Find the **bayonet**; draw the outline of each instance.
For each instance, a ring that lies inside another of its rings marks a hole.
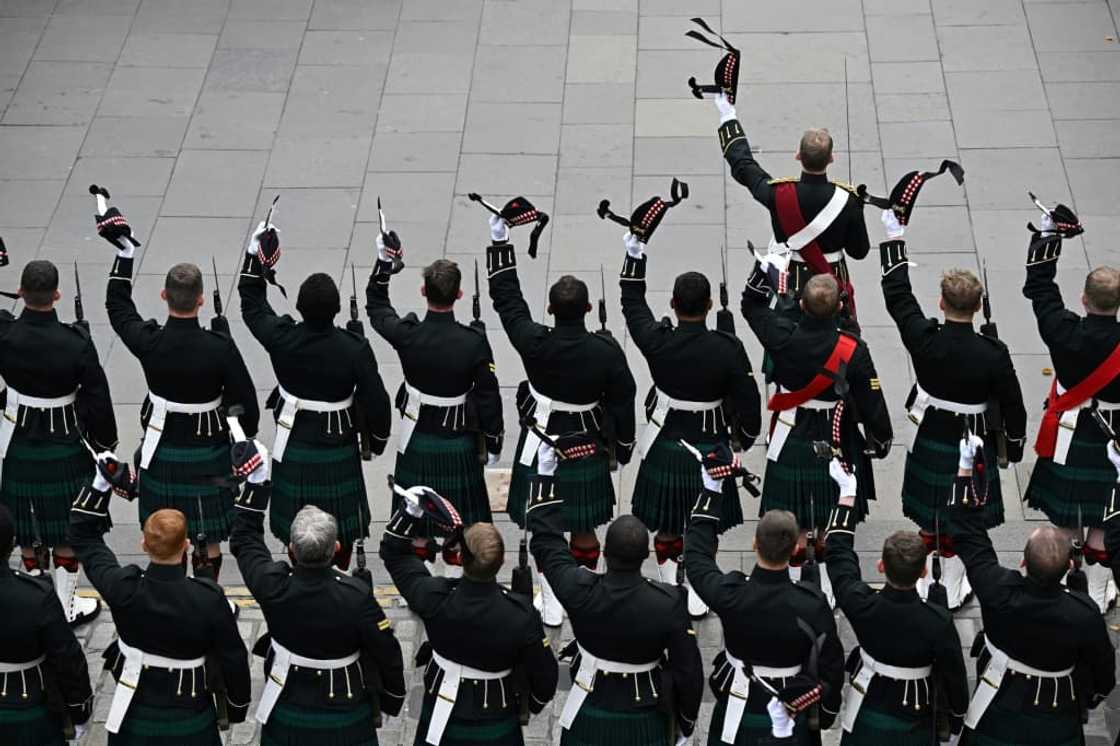
[[[348,325],[348,329],[353,324],[360,328],[362,325],[359,319],[359,312],[357,299],[356,280],[356,274],[355,265],[351,262],[352,293],[350,297],[349,308],[351,322]],[[361,333],[364,335],[364,328]]]
[[[605,285],[605,271],[603,265],[600,265],[601,285],[601,297],[598,303],[598,315],[601,326],[600,333],[607,336],[612,336],[606,325],[607,319],[606,294]]]
[[[480,291],[479,272],[477,258],[474,261],[474,293],[472,299],[472,312],[474,321],[481,323],[481,312]]]
[[[400,244],[399,239],[388,231],[386,219],[382,209],[380,197],[378,195],[377,202],[377,206],[379,221],[379,228],[383,244],[388,248],[395,250],[400,250]],[[392,265],[391,274],[398,274],[404,267],[404,263],[399,255],[394,255],[392,259]]]
[[[87,331],[89,330],[89,325],[84,316],[84,312],[80,279],[76,260],[73,265],[75,281],[75,295],[74,300],[75,320],[75,324],[82,327]]]

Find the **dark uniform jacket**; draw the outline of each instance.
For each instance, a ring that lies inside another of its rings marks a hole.
[[[274,562],[263,538],[264,513],[236,508],[231,536],[231,549],[248,588],[261,607],[268,627],[268,636],[293,653],[313,659],[339,659],[360,651],[360,661],[334,673],[334,682],[325,672],[296,667],[291,668],[279,702],[305,708],[351,709],[372,694],[379,699],[381,711],[396,716],[404,703],[405,689],[401,648],[383,611],[373,597],[368,583],[332,568],[291,567],[286,561]],[[266,677],[272,663],[271,649],[254,649],[259,654],[266,654]],[[246,485],[246,489],[271,490],[269,485]]]
[[[878,593],[862,581],[859,561],[854,548],[855,519],[850,508],[840,505],[834,512],[827,532],[825,560],[837,603],[852,626],[860,647],[878,663],[909,668],[933,667],[933,682],[943,694],[936,705],[952,714],[953,732],[959,731],[969,700],[968,681],[959,637],[950,612],[937,605],[923,602],[915,589],[901,590],[887,585]],[[929,719],[932,715],[930,688],[877,675],[872,679],[862,706],[909,720]],[[862,665],[854,650],[848,667],[853,676]]]
[[[40,666],[42,678],[33,670],[27,671],[22,679],[19,674],[8,674],[0,698],[0,710],[21,710],[45,705],[59,715],[63,708],[73,723],[82,724],[90,718],[93,696],[85,655],[67,621],[52,584],[46,577],[34,577],[8,568],[5,562],[0,566],[0,615],[5,621],[0,627],[0,662],[18,664],[32,661],[44,655],[46,659]]]
[[[452,715],[453,719],[475,721],[516,717],[520,708],[519,696],[528,696],[528,709],[535,714],[541,712],[554,696],[558,678],[558,666],[539,615],[528,600],[493,582],[433,577],[412,548],[413,538],[422,535],[422,522],[400,510],[391,518],[381,543],[380,554],[393,581],[413,611],[421,617],[432,649],[450,661],[484,671],[514,670],[511,675],[498,681],[473,683],[463,680]],[[433,662],[424,671],[425,704],[431,707],[443,677],[442,669]],[[527,693],[519,692],[518,679],[527,683]],[[418,666],[426,663],[427,653],[417,659]]]
[[[279,385],[293,396],[312,400],[334,402],[355,395],[354,407],[364,407],[372,437],[370,445],[377,454],[383,451],[390,432],[390,403],[367,339],[329,323],[321,324],[295,320],[289,315],[278,316],[267,300],[267,285],[261,274],[259,259],[253,257],[239,278],[242,316],[252,334],[269,354]],[[296,416],[291,438],[305,442],[343,444],[356,441],[355,423],[349,413],[320,413],[303,410]],[[277,418],[283,406],[282,396],[268,400]]]
[[[673,712],[683,732],[691,734],[698,714],[703,687],[702,664],[695,635],[687,611],[687,595],[679,588],[644,578],[638,570],[627,572],[608,569],[605,574],[595,573],[575,562],[564,537],[563,501],[558,495],[531,502],[527,516],[532,555],[569,617],[576,640],[593,655],[606,660],[636,664],[661,660],[663,665],[649,676],[625,677],[599,673],[594,686],[583,705],[614,712],[646,711],[661,704],[660,697],[671,688],[674,695]],[[551,484],[551,478],[534,477],[533,495],[538,495],[541,482]],[[579,655],[570,662],[573,678],[579,668]],[[550,486],[543,494],[552,495]]]
[[[911,289],[908,266],[904,262],[890,269],[881,281],[887,309],[899,329],[903,343],[911,356],[919,385],[931,396],[964,404],[981,404],[994,400],[998,403],[1006,431],[1009,460],[1016,463],[1022,458],[1027,416],[1019,383],[1008,348],[1002,341],[975,332],[971,323],[944,321],[925,317]],[[922,427],[923,433],[942,441],[956,444],[962,436],[961,416],[931,407],[927,411]],[[912,403],[916,388],[906,403]],[[986,428],[980,424],[979,428],[981,436]],[[999,425],[988,421],[987,426]]]
[[[406,381],[422,392],[436,396],[454,397],[468,392],[472,423],[455,416],[448,417],[446,408],[426,405],[421,408],[416,427],[417,432],[460,435],[472,424],[485,435],[487,452],[494,454],[501,453],[504,427],[500,394],[492,352],[483,329],[456,322],[454,311],[438,312],[429,310],[421,321],[413,312],[400,319],[389,300],[390,263],[377,262],[366,288],[366,308],[372,327],[398,352]],[[404,408],[404,386],[397,394],[397,406]]]
[[[840,710],[844,671],[844,655],[833,615],[823,593],[811,585],[792,582],[787,569],[769,570],[756,566],[748,577],[739,571],[722,572],[715,560],[719,521],[722,514],[723,494],[704,490],[702,494],[704,506],[694,509],[685,536],[684,564],[689,582],[700,597],[721,619],[726,650],[744,663],[776,668],[803,666],[803,674],[814,643],[796,621],[800,619],[811,627],[815,638],[825,636],[820,646],[817,675],[824,688],[821,701],[821,728],[828,728]],[[726,697],[732,681],[732,672],[721,652],[714,662],[710,682],[718,697]],[[747,712],[764,714],[771,695],[763,687],[751,686],[747,705]]]
[[[1085,594],[1069,591],[1059,583],[1045,585],[1012,569],[1002,567],[984,526],[983,511],[957,506],[952,509],[951,531],[956,551],[966,566],[968,579],[981,606],[985,637],[1010,657],[1038,669],[1055,671],[1073,667],[1078,701],[1071,702],[1067,679],[1057,679],[1057,693],[1053,681],[1007,674],[992,705],[1037,716],[1079,717],[1079,708],[1094,707],[1110,693],[1115,684],[1115,652],[1105,623],[1096,604]],[[986,665],[988,655],[980,654],[978,666]],[[979,638],[973,648],[974,655],[979,652]]]
[[[32,439],[74,441],[83,433],[96,450],[113,450],[117,443],[117,430],[108,383],[89,332],[79,326],[60,322],[55,311],[36,311],[25,308],[17,319],[5,311],[0,313],[0,374],[6,383],[24,395],[46,398],[62,397],[77,390],[75,409],[66,408],[67,423],[63,423],[57,411],[28,408],[19,416],[17,426]],[[78,424],[71,418],[76,410]]]
[[[85,513],[71,512],[70,541],[90,581],[112,612],[119,638],[132,647],[157,655],[178,659],[209,658],[205,666],[183,673],[196,685],[191,688],[180,683],[180,672],[150,667],[144,669],[132,704],[160,708],[173,707],[196,711],[206,710],[214,702],[203,681],[219,672],[224,683],[230,723],[244,721],[250,702],[250,674],[246,648],[222,588],[211,580],[187,577],[183,564],[168,565],[152,563],[143,569],[136,565],[120,566],[113,552],[102,542],[108,521]],[[115,642],[104,652],[105,667],[117,679],[125,662]]]
[[[745,349],[736,336],[717,330],[709,330],[705,322],[679,321],[675,327],[668,319],[657,322],[646,300],[646,258],[635,260],[627,255],[620,280],[622,307],[629,333],[648,362],[655,386],[672,398],[690,401],[723,400],[714,429],[709,414],[670,410],[660,436],[671,440],[684,439],[693,443],[712,442],[714,430],[723,439],[728,427],[733,427],[744,449],[749,448],[757,437],[760,429],[760,408],[759,393]],[[647,399],[647,416],[650,412],[651,399]]]
[[[204,403],[218,398],[225,409],[238,404],[245,409],[239,420],[248,438],[256,435],[259,415],[255,388],[234,340],[201,327],[197,318],[168,317],[162,326],[155,320],[142,320],[132,299],[133,258],[117,258],[111,271],[106,294],[106,307],[112,327],[128,349],[140,361],[150,392],[172,401],[183,403]],[[213,432],[197,434],[197,417],[169,413],[164,427],[161,441],[187,443],[201,439],[219,441],[228,440],[224,418],[218,418]],[[141,413],[142,426],[146,426],[151,407],[146,401]]]
[[[576,320],[558,320],[553,328],[534,322],[521,292],[513,246],[508,243],[496,243],[488,248],[487,263],[491,298],[511,343],[520,355],[531,385],[543,395],[559,401],[575,404],[588,404],[598,401],[602,405],[587,415],[553,411],[547,432],[554,433],[588,432],[594,434],[609,430],[616,447],[617,460],[624,464],[628,462],[634,445],[635,421],[634,401],[636,386],[622,349],[615,340],[587,331],[583,318]],[[522,385],[518,395],[518,407],[523,414],[534,407],[526,386]]]

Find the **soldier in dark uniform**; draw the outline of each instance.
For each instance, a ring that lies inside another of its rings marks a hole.
[[[110,273],[106,295],[106,306],[111,326],[142,367],[150,391],[141,408],[140,421],[145,433],[136,460],[140,474],[139,517],[142,525],[155,511],[169,507],[186,515],[189,536],[207,535],[207,557],[196,551],[191,556],[195,570],[217,581],[221,565],[220,542],[228,539],[232,510],[233,490],[201,481],[203,477],[230,472],[229,435],[223,411],[235,405],[243,409],[239,420],[249,437],[256,435],[259,413],[255,388],[236,345],[230,337],[204,329],[197,318],[204,299],[202,274],[197,266],[184,262],[169,269],[161,295],[168,305],[168,317],[163,325],[152,319],[146,321],[139,315],[132,297],[135,246],[130,241],[120,238],[109,241],[118,251]]]
[[[769,307],[771,293],[764,266],[757,262],[742,295],[742,313],[773,362],[773,379],[779,389],[767,404],[772,416],[760,515],[773,508],[793,511],[804,533],[810,525],[823,530],[839,494],[829,474],[828,463],[814,453],[814,443],[825,442],[845,453],[849,462],[855,465],[859,490],[853,516],[858,521],[867,516],[868,502],[876,497],[869,455],[881,459],[888,453],[893,432],[877,373],[867,343],[847,332],[836,331],[836,316],[840,304],[838,284],[830,275],[811,278],[806,284],[800,302],[803,317],[797,322]],[[794,558],[796,576],[805,555],[799,549]],[[826,568],[822,565],[821,582],[828,596]]]
[[[1025,577],[1019,570],[1001,567],[985,526],[982,504],[970,486],[976,450],[984,447],[980,437],[972,435],[960,443],[960,467],[954,491],[950,525],[958,555],[963,559],[982,612],[984,628],[971,648],[977,659],[977,687],[966,714],[963,742],[993,746],[1033,744],[1083,744],[1082,713],[1104,701],[1115,685],[1115,651],[1106,625],[1092,599],[1080,592],[1067,590],[1060,582],[1072,565],[1068,535],[1053,526],[1033,530],[1024,550]]]
[[[629,334],[648,361],[654,385],[646,399],[647,425],[637,447],[642,460],[634,486],[633,511],[653,533],[660,579],[674,585],[684,544],[681,539],[692,503],[701,487],[694,456],[679,443],[682,439],[704,452],[720,443],[729,444],[733,436],[745,451],[754,443],[760,429],[760,402],[749,359],[741,342],[734,335],[707,328],[706,317],[712,306],[710,283],[701,273],[689,272],[676,278],[671,303],[677,318],[676,327],[667,319],[657,322],[646,300],[646,245],[628,232],[625,238],[627,252],[620,278],[621,300]],[[742,523],[743,515],[735,480],[725,480],[726,497],[720,532]],[[707,612],[690,588],[689,611],[695,617]]]
[[[427,487],[411,487],[387,525],[379,553],[393,581],[412,610],[422,618],[428,639],[417,657],[417,665],[424,665],[424,697],[415,739],[416,745],[467,746],[486,743],[496,746],[517,746],[523,743],[520,713],[540,713],[554,697],[558,676],[557,663],[539,616],[528,599],[497,584],[496,576],[503,562],[504,546],[500,532],[490,523],[474,523],[461,533],[463,576],[458,578],[433,577],[414,551],[413,542],[426,536],[427,521],[420,506],[420,497]]]
[[[939,553],[950,611],[961,607],[970,593],[962,562],[944,541],[937,547],[937,537],[947,538],[943,507],[950,494],[957,470],[956,446],[965,430],[985,438],[989,495],[984,513],[988,528],[1002,524],[1004,515],[999,470],[995,468],[1000,455],[997,445],[997,430],[1006,442],[1005,455],[1010,464],[1021,461],[1025,439],[1026,413],[1020,386],[1008,348],[1001,340],[973,331],[973,317],[980,309],[984,289],[972,271],[951,269],[942,274],[940,306],[945,322],[926,317],[912,292],[903,228],[892,211],[883,211],[888,240],[881,244],[882,286],[886,306],[911,357],[917,380],[907,399],[908,418],[906,467],[902,488],[904,514],[919,524],[927,544]],[[925,597],[930,582],[928,573],[919,584],[919,592]],[[990,403],[1002,414],[1002,422],[991,418]]]
[[[379,255],[366,289],[367,311],[372,327],[398,352],[405,377],[395,401],[401,414],[394,479],[405,488],[423,484],[454,501],[465,525],[492,520],[483,466],[497,463],[503,440],[502,406],[492,353],[482,325],[457,323],[453,304],[462,297],[460,268],[453,262],[441,259],[424,268],[422,293],[429,308],[422,321],[414,313],[399,318],[389,299],[389,285],[393,264],[379,239]],[[453,575],[461,574],[461,569],[453,564],[446,567]],[[394,495],[394,511],[400,500]],[[444,559],[456,562],[452,555]]]
[[[938,719],[947,722],[952,733],[959,733],[968,703],[969,689],[959,636],[950,614],[937,604],[921,602],[915,583],[925,574],[926,545],[917,533],[897,531],[885,539],[878,568],[886,577],[886,585],[879,593],[862,581],[859,560],[854,548],[856,522],[851,514],[855,502],[856,478],[834,458],[829,468],[841,491],[829,525],[826,541],[826,555],[835,598],[855,632],[859,646],[849,657],[848,670],[852,684],[842,718],[842,746],[874,746],[889,743],[893,746],[928,746]]]
[[[687,738],[694,730],[702,693],[702,665],[683,590],[641,577],[641,565],[649,554],[648,532],[637,518],[625,514],[613,521],[607,531],[604,550],[607,567],[606,574],[589,572],[571,557],[563,538],[565,501],[554,449],[544,442],[538,448],[537,475],[533,478],[527,520],[532,536],[530,548],[538,566],[546,576],[570,618],[575,639],[569,647],[573,685],[561,716],[561,745],[608,744],[615,746],[658,746],[675,741],[675,733]]]
[[[73,726],[75,740],[80,739],[91,713],[93,696],[84,651],[69,626],[53,588],[45,577],[35,577],[21,571],[9,569],[8,560],[15,543],[15,521],[7,507],[0,505],[0,613],[5,622],[0,629],[0,739],[7,746],[63,746],[66,722]]]
[[[248,246],[239,282],[242,316],[251,333],[268,352],[279,384],[267,401],[277,422],[277,435],[271,452],[274,463],[273,496],[270,508],[270,531],[286,545],[290,540],[289,529],[294,516],[304,505],[315,505],[335,517],[338,524],[339,553],[334,562],[344,570],[348,568],[354,540],[367,536],[370,517],[359,450],[359,407],[370,432],[369,444],[373,453],[382,454],[390,432],[390,404],[369,342],[361,336],[333,324],[341,308],[339,291],[333,279],[324,273],[313,273],[301,284],[296,305],[303,321],[276,314],[267,299],[266,273],[275,271],[262,265],[261,237],[276,230],[261,223]]]
[[[718,526],[723,509],[722,479],[716,479],[699,466],[703,486],[691,516],[685,539],[685,566],[691,586],[721,619],[726,649],[716,656],[709,681],[717,700],[709,728],[708,746],[724,743],[746,746],[765,743],[771,732],[771,719],[766,710],[773,693],[758,680],[779,691],[798,675],[812,678],[822,686],[819,719],[821,729],[830,727],[840,709],[844,669],[843,651],[828,602],[817,587],[790,581],[789,562],[800,536],[795,515],[783,510],[771,510],[762,515],[753,540],[758,562],[749,577],[738,571],[723,573],[715,562]],[[815,743],[806,715],[796,717],[791,745]]]
[[[187,522],[181,511],[163,508],[150,514],[143,525],[142,548],[151,560],[145,568],[135,565],[122,566],[101,537],[108,527],[109,502],[115,488],[99,467],[91,483],[78,494],[71,512],[70,533],[72,544],[92,584],[112,611],[118,637],[104,652],[105,667],[117,682],[106,724],[109,746],[217,746],[219,717],[232,723],[244,722],[249,706],[251,686],[246,647],[222,588],[208,578],[186,576]],[[98,463],[113,456],[103,453]]]
[[[1091,418],[1090,409],[1097,409],[1114,430],[1120,427],[1120,323],[1116,320],[1120,303],[1120,271],[1113,267],[1101,266],[1087,274],[1081,299],[1084,317],[1067,308],[1055,279],[1064,236],[1048,215],[1043,217],[1041,230],[1033,234],[1028,252],[1024,294],[1031,302],[1042,339],[1050,351],[1055,376],[1035,449],[1038,456],[1023,498],[1029,505],[1044,512],[1053,524],[1073,535],[1088,527],[1086,547],[1091,550],[1104,549],[1100,520],[1113,486],[1112,471],[1105,454],[1106,436]],[[1093,551],[1089,551],[1085,571],[1089,584],[1089,593],[1103,613],[1116,601],[1116,587],[1106,566],[1095,561]]]
[[[269,631],[258,640],[253,652],[265,657],[266,683],[255,718],[263,724],[262,741],[269,744],[307,744],[336,743],[360,746],[377,746],[375,718],[379,712],[397,716],[404,704],[405,690],[401,649],[388,620],[372,594],[368,579],[350,576],[330,566],[338,550],[336,518],[312,505],[298,511],[291,525],[289,549],[295,565],[274,561],[262,535],[270,494],[268,450],[256,442],[254,450],[263,456],[236,502],[230,546],[248,588],[260,604]],[[234,453],[235,470],[240,458]]]
[[[513,245],[508,242],[508,226],[497,216],[490,217],[492,245],[487,249],[487,264],[491,297],[512,345],[520,355],[528,377],[518,388],[517,403],[520,415],[534,417],[542,431],[556,434],[586,433],[600,439],[608,439],[619,464],[627,464],[633,451],[635,424],[634,401],[636,386],[622,349],[614,339],[588,332],[584,320],[591,308],[586,284],[567,274],[550,287],[548,311],[555,317],[555,327],[535,323],[520,288]],[[557,475],[558,483],[565,496],[564,509],[565,529],[570,532],[572,553],[588,568],[597,566],[601,546],[593,531],[611,519],[615,498],[607,452],[601,451],[596,457],[566,462]],[[512,519],[523,527],[538,439],[523,427],[517,446],[509,493],[508,512]],[[546,577],[542,576],[540,601],[543,622],[549,626],[560,626],[563,614]]]
[[[788,262],[788,289],[798,298],[810,276],[822,273],[831,273],[850,296],[851,283],[845,255],[858,260],[868,255],[870,246],[861,203],[851,185],[828,180],[827,167],[833,160],[833,139],[826,129],[809,129],[802,136],[796,158],[801,163],[802,173],[799,178],[773,179],[755,160],[746,135],[734,109],[723,93],[715,98],[720,114],[719,139],[733,178],[748,188],[752,196],[770,212],[773,231],[770,253],[785,257]],[[801,234],[798,239],[790,240],[823,213],[821,230]],[[854,319],[854,304],[849,296],[845,304],[845,313]]]
[[[108,383],[87,326],[60,322],[54,307],[60,297],[58,268],[43,259],[27,263],[21,275],[19,294],[25,305],[18,318],[5,311],[0,312],[0,374],[7,384],[4,419],[0,420],[0,503],[7,505],[15,517],[16,535],[26,571],[48,573],[49,565],[40,567],[35,546],[44,561],[49,560],[50,548],[54,548],[54,586],[68,621],[74,625],[94,618],[100,609],[99,601],[75,596],[79,565],[65,539],[70,504],[74,494],[92,478],[93,460],[82,438],[98,451],[116,447],[117,432]]]

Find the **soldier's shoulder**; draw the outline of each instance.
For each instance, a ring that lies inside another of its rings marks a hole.
[[[456,321],[456,326],[463,332],[473,335],[472,338],[477,337],[480,342],[487,339],[487,333],[484,325],[476,326],[469,323],[464,323]]]
[[[338,587],[343,588],[348,592],[355,592],[364,596],[370,594],[371,590],[369,584],[360,578],[352,576],[332,566],[331,571],[334,582]]]
[[[1001,353],[1009,353],[1009,349],[1006,343],[1001,339],[977,332],[976,336],[981,339]]]
[[[613,351],[621,352],[622,348],[617,339],[612,335],[603,334],[596,331],[590,331],[587,336],[599,341],[598,343],[606,346]]]
[[[936,603],[930,603],[926,600],[916,605],[926,609],[926,613],[932,616],[938,625],[953,625],[953,614],[946,608]]]
[[[826,597],[820,588],[810,583],[802,582],[796,582],[791,584],[795,591],[795,596],[801,601],[811,605],[813,607],[822,604],[827,608],[828,602]]]
[[[742,346],[742,342],[740,338],[733,333],[719,329],[710,329],[710,337],[720,340],[723,343],[736,347]]]
[[[851,195],[856,196],[857,194],[857,188],[853,185],[849,183],[837,180],[831,180],[830,184],[831,183],[838,188],[842,189],[850,193]]]
[[[1096,602],[1087,594],[1082,592],[1065,589],[1067,596],[1090,612],[1087,618],[1092,619],[1095,625],[1101,618],[1101,614]]]
[[[531,600],[519,593],[515,593],[506,586],[499,585],[499,590],[503,598],[512,606],[517,610],[526,614],[531,614],[534,610]]]
[[[218,595],[224,602],[225,596],[225,592],[223,588],[212,579],[201,577],[190,576],[188,579],[195,585],[193,587],[203,589],[206,593]]]
[[[17,569],[13,571],[13,575],[25,583],[27,588],[44,594],[45,595],[53,591],[53,585],[48,575],[45,574],[35,575],[30,574],[22,570]]]
[[[367,338],[362,334],[343,327],[336,327],[339,333],[338,337],[354,347],[359,347],[367,342]]]
[[[655,580],[649,578],[645,578],[647,586],[654,592],[651,596],[661,601],[674,605],[681,601],[684,597],[679,586]]]
[[[796,183],[800,181],[800,177],[790,176],[788,177],[783,177],[775,178],[768,180],[767,185],[776,185],[786,183]]]
[[[77,322],[60,324],[63,328],[69,330],[69,332],[77,337],[80,341],[85,342],[91,341],[91,335],[89,331],[84,325]]]

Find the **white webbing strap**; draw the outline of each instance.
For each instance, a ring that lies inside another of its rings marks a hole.
[[[861,648],[860,652],[862,665],[858,673],[851,681],[851,690],[844,704],[842,722],[843,730],[851,733],[872,679],[877,676],[908,682],[925,680],[932,674],[932,666],[916,667],[901,667],[880,663]],[[915,686],[915,698],[917,694]]]
[[[21,393],[9,385],[7,389],[6,401],[2,420],[0,420],[0,471],[2,468],[4,459],[18,423],[20,407],[24,407],[48,410],[64,407],[73,404],[76,400],[77,390],[61,397],[47,398],[29,396]],[[69,428],[64,411],[62,418],[64,428]],[[53,413],[52,415],[52,431],[53,429]]]
[[[117,642],[119,651],[124,661],[111,704],[106,724],[107,731],[114,734],[118,733],[137,689],[141,673],[144,668],[164,668],[170,670],[189,670],[201,667],[205,664],[205,657],[190,659],[175,659],[148,653],[140,649],[131,647],[118,638]]]
[[[332,671],[344,668],[357,662],[360,657],[359,651],[338,659],[318,659],[297,655],[272,639],[270,641],[273,652],[273,660],[254,719],[263,724],[266,723],[284,688],[289,671],[293,665],[318,671]]]
[[[1000,650],[986,638],[985,645],[990,656],[990,660],[978,682],[976,689],[970,702],[964,722],[968,728],[975,730],[987,709],[991,704],[999,690],[1006,672],[1010,670],[1040,679],[1059,679],[1070,676],[1073,671],[1073,667],[1057,671],[1046,671],[1034,668],[1011,658],[1007,654]]]
[[[167,414],[171,413],[194,414],[205,414],[216,410],[221,404],[220,397],[206,403],[186,403],[174,402],[149,392],[148,397],[151,406],[151,410],[142,443],[140,467],[145,469],[149,467],[161,437]]]
[[[467,400],[467,394],[449,397],[432,395],[421,391],[416,387],[405,381],[404,386],[407,398],[400,417],[400,430],[398,438],[398,452],[404,455],[417,423],[422,405],[447,408],[457,407],[465,404]]]
[[[704,430],[707,431],[707,413],[712,411],[712,432],[715,433],[716,420],[714,412],[724,403],[722,399],[702,402],[677,399],[670,397],[659,389],[655,388],[655,402],[653,411],[638,443],[640,458],[644,460],[662,429],[668,413],[673,410],[696,413],[705,413]]]
[[[732,681],[729,689],[726,710],[721,732],[721,741],[734,745],[749,697],[751,677],[746,671],[745,663],[725,650],[725,658],[734,670]],[[752,675],[759,678],[774,679],[789,678],[797,675],[802,670],[800,665],[782,668],[774,668],[757,665],[752,665]]]
[[[278,462],[282,462],[288,440],[298,412],[304,410],[320,413],[329,413],[347,411],[353,404],[353,393],[344,400],[331,402],[306,399],[293,396],[282,387],[278,386],[278,391],[283,401],[280,414],[277,419],[276,435],[271,454],[273,459]],[[341,418],[339,428],[341,433]]]
[[[598,401],[588,404],[574,404],[552,399],[541,394],[530,383],[529,390],[536,402],[534,417],[539,427],[547,432],[550,416],[553,411],[569,413],[576,413],[591,412],[599,405]],[[535,457],[541,440],[531,429],[526,431],[526,435],[519,459],[520,463],[525,466],[531,466]]]
[[[1064,411],[1060,414],[1058,431],[1053,459],[1054,463],[1063,465],[1066,463],[1081,410],[1093,406],[1094,399],[1089,399],[1074,407]],[[1120,403],[1107,402],[1096,400],[1096,408],[1102,411],[1115,411],[1120,410]],[[1059,396],[1065,393],[1066,389],[1058,382],[1056,386],[1056,392]]]
[[[437,693],[425,739],[428,744],[439,746],[444,732],[452,714],[462,680],[491,681],[503,679],[513,674],[511,669],[496,671],[485,671],[460,664],[444,657],[432,650],[432,661],[442,669],[443,677]]]
[[[817,238],[839,217],[847,203],[849,194],[845,189],[834,187],[833,196],[823,209],[803,228],[793,235],[788,237],[784,243],[791,252],[798,252]]]
[[[915,398],[907,413],[906,434],[906,442],[907,452],[911,452],[919,429],[928,409],[933,408],[961,415],[979,415],[987,411],[987,403],[975,404],[966,404],[938,398],[931,395],[922,388],[919,384],[915,383]]]
[[[796,413],[798,409],[822,411],[831,411],[838,403],[834,401],[830,402],[814,399],[810,399],[794,409],[777,411],[774,426],[768,440],[767,459],[771,461],[778,461],[787,439],[796,423]],[[786,391],[783,387],[778,387],[777,392],[782,393]]]
[[[561,725],[565,730],[570,728],[588,695],[594,688],[596,677],[599,672],[626,674],[637,674],[653,671],[659,667],[660,661],[636,664],[625,663],[599,658],[591,654],[577,641],[580,657],[580,665],[565,703],[560,720]]]

